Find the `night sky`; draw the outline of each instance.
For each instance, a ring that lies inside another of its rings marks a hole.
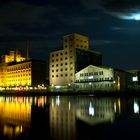
[[[0,56],[4,53],[17,47],[23,51],[25,44],[25,38],[29,39],[31,44],[30,51],[30,57],[37,59],[48,60],[49,58],[49,52],[52,51],[62,49],[62,42],[63,36],[72,33],[79,33],[88,36],[90,41],[90,48],[96,51],[100,51],[103,55],[103,65],[123,69],[131,69],[140,68],[140,62],[139,64],[140,56],[140,0],[1,0],[0,5]]]

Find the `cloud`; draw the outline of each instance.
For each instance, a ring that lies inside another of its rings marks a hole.
[[[140,1],[138,0],[104,0],[101,5],[103,6],[105,13],[107,13],[115,17],[126,20],[138,20],[140,19],[139,14],[140,16]]]
[[[80,1],[83,6],[84,7],[89,10],[91,10],[102,9],[101,2],[103,0],[80,0]]]
[[[104,45],[116,43],[114,41],[108,40],[93,40],[93,44],[96,46],[100,46]]]

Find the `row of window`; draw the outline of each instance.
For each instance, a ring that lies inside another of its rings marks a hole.
[[[85,46],[77,44],[76,47],[85,48],[87,48],[87,46]],[[69,47],[67,46],[69,45],[65,45],[65,48]],[[71,48],[73,45],[70,45]]]
[[[81,84],[83,85],[78,85],[75,87],[80,88],[90,88],[88,87],[97,88],[106,88],[109,87],[107,88],[112,87],[115,85],[111,84],[90,84],[92,85],[88,84]]]
[[[17,79],[7,80],[8,82],[17,81],[26,81],[30,80],[30,78],[28,79]]]
[[[52,75],[52,78],[54,78],[57,77],[55,78],[62,77],[67,77],[69,75],[67,74],[59,74],[61,75],[56,74],[58,75]],[[72,72],[70,75],[71,76],[73,76]]]
[[[68,53],[66,50],[63,54],[63,52],[57,53],[54,54],[54,53],[50,56],[53,57],[57,56],[58,58],[59,54],[61,56],[69,54]],[[74,51],[70,50],[70,54]]]
[[[24,75],[19,75],[9,76],[6,78],[10,78],[19,77],[26,76],[30,76],[32,74],[22,74]]]
[[[77,37],[76,41],[87,43],[87,41],[86,40],[78,39]],[[74,39],[68,39],[70,40],[65,39],[65,42],[72,41],[74,41]]]
[[[76,82],[81,82],[84,81],[82,82],[87,81],[102,81],[113,80],[113,77],[108,78],[110,77],[107,77],[103,78],[98,78],[90,79],[86,79],[76,80]]]
[[[103,71],[99,71],[101,72],[94,72],[86,73],[82,73],[81,72],[80,77],[85,76],[100,75],[103,75]]]
[[[63,69],[62,67],[59,71],[59,69],[56,69],[56,72],[62,71],[61,72],[65,70],[66,71],[69,69],[67,68]],[[72,66],[70,69],[71,70],[73,70]],[[55,72],[55,70],[52,70],[52,72]]]
[[[31,68],[31,64],[28,64],[26,65],[13,67],[10,68],[10,67],[6,70],[9,71],[13,71],[21,69],[24,69]]]
[[[8,74],[13,74],[17,73],[30,72],[32,70],[30,69],[26,69],[28,70],[24,70],[18,71],[8,72]]]
[[[56,66],[57,67],[60,65],[58,64],[54,65],[53,63],[52,67]],[[60,66],[63,66],[63,63],[61,63]],[[65,64],[66,65],[68,65],[67,61]],[[72,62],[71,63],[72,65]]]
[[[61,61],[66,60],[69,58],[67,57],[63,58],[60,58],[60,62]],[[52,62],[56,61],[57,63],[59,60],[59,59],[54,59],[56,60],[52,59]],[[72,58],[72,56],[69,57]]]

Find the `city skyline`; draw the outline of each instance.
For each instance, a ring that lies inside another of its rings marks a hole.
[[[31,58],[42,59],[48,61],[50,52],[64,48],[63,47],[63,36],[72,33],[79,33],[85,35],[89,37],[89,47],[93,50],[101,52],[103,56],[103,65],[124,69],[128,69],[139,68],[140,66],[138,63],[140,47],[139,34],[140,29],[139,26],[140,22],[139,11],[140,2],[137,0],[132,1],[126,0],[112,0],[112,2],[108,0],[67,0],[53,1],[49,0],[45,1],[45,0],[40,1],[34,0],[9,0],[1,2],[0,17],[1,17],[0,28],[0,55],[4,54],[8,50],[12,50],[18,48],[24,50],[25,42],[25,37],[27,36],[31,44],[30,50],[30,54]]]

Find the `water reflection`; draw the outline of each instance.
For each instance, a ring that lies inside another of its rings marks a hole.
[[[2,138],[14,140],[21,139],[45,139],[43,138],[54,140],[75,140],[81,139],[79,140],[86,139],[108,139],[109,136],[110,139],[121,138],[125,133],[121,128],[131,135],[134,136],[140,128],[139,109],[140,102],[140,98],[99,98],[92,96],[76,96],[78,97],[70,96],[57,96],[51,97],[42,96],[38,97],[0,97],[0,139]],[[129,128],[131,128],[131,133],[128,132]],[[125,125],[123,124],[125,121]],[[131,121],[131,125],[129,124]],[[118,135],[121,134],[121,136]]]

